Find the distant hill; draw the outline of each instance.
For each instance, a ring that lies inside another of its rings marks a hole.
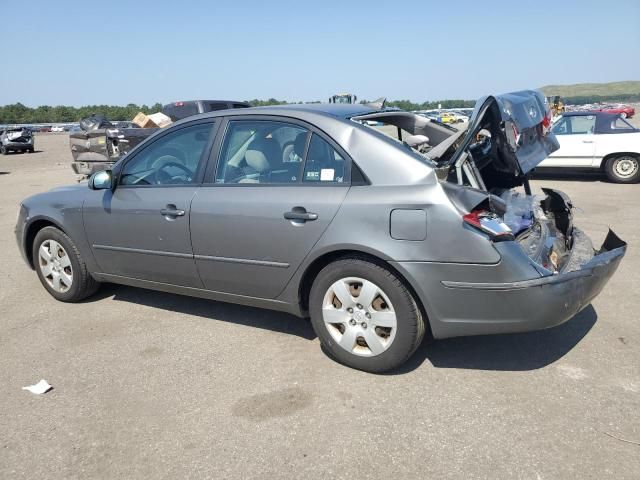
[[[640,81],[620,81],[622,82],[598,83],[584,83],[569,85],[549,85],[539,88],[546,95],[559,95],[566,98],[585,97],[617,97],[628,96],[632,97],[640,95]]]

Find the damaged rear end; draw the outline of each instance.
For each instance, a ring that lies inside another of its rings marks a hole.
[[[524,331],[550,327],[566,321],[590,303],[615,272],[626,251],[626,244],[610,229],[601,247],[595,249],[587,235],[573,224],[573,202],[561,191],[545,188],[540,195],[532,195],[526,175],[559,146],[550,129],[550,113],[540,93],[528,91],[497,97],[489,97],[479,102],[466,135],[447,152],[439,152],[442,157],[435,159],[443,188],[460,213],[464,228],[476,231],[480,241],[491,241],[502,258],[494,267],[451,269],[449,277],[440,281],[443,290],[439,302],[444,323],[435,336],[446,336]],[[468,303],[474,305],[472,313],[463,306]]]
[[[70,134],[69,139],[73,159],[72,168],[76,174],[89,176],[97,171],[109,169],[116,162],[136,146],[158,130],[157,128],[97,128],[90,130],[84,130]]]
[[[32,152],[34,148],[34,142],[33,135],[30,129],[22,127],[7,129],[0,136],[0,148],[3,154],[12,151],[27,151]]]

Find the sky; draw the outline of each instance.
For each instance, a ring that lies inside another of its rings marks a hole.
[[[353,92],[361,99],[407,99],[417,102],[442,99],[474,99],[484,95],[554,84],[640,80],[640,0],[580,1],[408,1],[346,0],[298,1],[112,0],[107,2],[31,0],[20,4],[15,22],[3,14],[0,37],[4,59],[0,64],[0,105],[20,102],[26,105],[150,104],[192,99],[225,99],[242,100],[275,98],[290,101],[325,101],[334,93]]]

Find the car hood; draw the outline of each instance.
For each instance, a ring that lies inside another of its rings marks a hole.
[[[86,182],[82,182],[84,183],[80,183],[55,187],[49,190],[49,192],[62,192],[67,191],[67,192],[71,191],[75,192],[81,190],[87,190],[88,188]]]
[[[493,141],[497,149],[496,154],[500,161],[494,167],[503,173],[521,177],[528,173],[552,153],[559,148],[559,144],[551,130],[551,113],[544,97],[539,91],[527,90],[492,96],[486,96],[477,101],[466,135],[459,148],[448,163],[453,166],[463,153],[475,140],[479,130],[488,126],[493,135],[499,136]]]

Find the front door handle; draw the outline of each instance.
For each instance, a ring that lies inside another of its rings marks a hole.
[[[176,217],[183,216],[185,215],[185,211],[177,208],[175,205],[169,204],[164,208],[160,210],[161,215],[168,217]]]
[[[308,221],[313,221],[318,219],[318,214],[310,212],[306,212],[303,208],[299,210],[294,210],[284,213],[284,218],[289,220],[305,222]]]
[[[581,142],[586,143],[593,143],[593,141],[591,140],[584,140]]]

